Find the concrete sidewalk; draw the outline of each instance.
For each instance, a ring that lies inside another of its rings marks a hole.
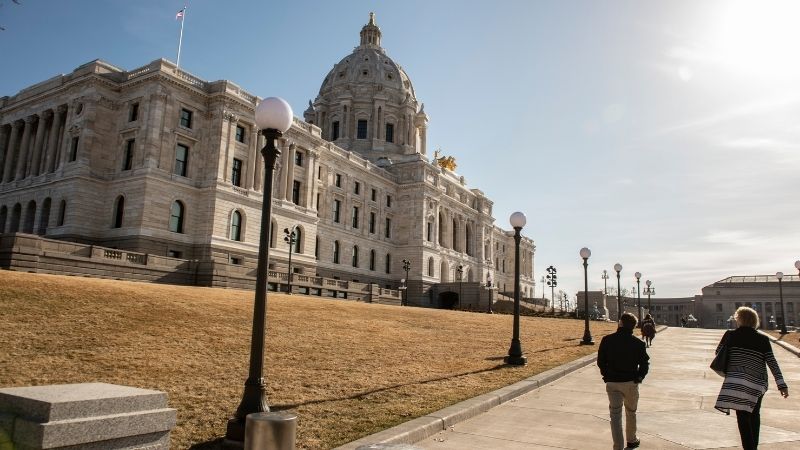
[[[734,414],[727,416],[713,408],[722,379],[708,368],[714,349],[722,334],[722,330],[671,328],[658,335],[649,351],[651,358],[650,372],[640,390],[638,424],[641,449],[729,449],[741,448]],[[611,449],[607,394],[597,368],[594,364],[578,370],[550,384],[510,401],[415,444],[419,448],[435,450],[494,449]],[[762,407],[760,449],[800,449],[800,362],[800,358],[773,343],[773,348],[790,390],[789,399],[781,398],[772,379]]]

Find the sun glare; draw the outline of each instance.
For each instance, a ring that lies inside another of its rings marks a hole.
[[[800,1],[794,0],[766,0],[764,1],[746,1],[722,2],[718,25],[713,36],[712,50],[714,59],[733,70],[744,74],[775,78],[795,76],[800,73],[800,34]]]

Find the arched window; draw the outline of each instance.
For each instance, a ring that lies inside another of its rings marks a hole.
[[[449,269],[448,264],[444,261],[442,261],[440,265],[440,281],[444,283],[445,282],[449,282]]]
[[[21,214],[22,208],[20,203],[16,203],[12,210],[11,219],[9,226],[9,232],[14,233],[19,232],[20,226]]]
[[[31,200],[26,207],[24,223],[23,224],[23,233],[33,233],[34,228],[34,224],[36,209],[36,201]]]
[[[374,271],[375,269],[376,253],[374,249],[372,250],[370,250],[370,254],[369,267],[370,270]]]
[[[37,234],[42,235],[46,234],[50,219],[51,202],[51,198],[49,196],[44,200],[38,229]],[[2,227],[0,227],[0,232],[2,232]]]
[[[297,254],[303,253],[302,252],[302,245],[301,247],[302,239],[302,231],[299,226],[294,230],[295,234],[295,239],[292,251]]]
[[[354,246],[352,252],[352,266],[358,268],[359,264],[359,250],[358,246]]]
[[[120,228],[122,227],[124,212],[124,197],[121,195],[117,197],[114,208],[114,215],[112,227],[115,228]]]
[[[454,250],[460,250],[458,246],[458,224],[456,220],[457,219],[453,219],[452,224],[452,244],[451,248]]]
[[[443,215],[440,211],[438,218],[438,239],[437,243],[440,245],[444,245],[443,231],[444,233],[444,220]]]
[[[170,216],[169,229],[171,232],[182,233],[184,232],[184,217],[185,209],[184,205],[181,201],[177,200],[173,202],[170,211]]]
[[[333,263],[338,264],[339,262],[340,246],[339,241],[334,241],[333,244]]]
[[[427,267],[428,276],[433,277],[434,275],[434,263],[435,265],[434,258],[432,257],[430,257],[428,261],[428,269]]]
[[[241,230],[242,216],[239,211],[234,211],[232,215],[231,220],[230,239],[236,241],[241,241]]]
[[[58,219],[57,226],[62,226],[65,224],[66,212],[67,204],[66,200],[62,200],[60,203],[59,214]]]
[[[8,212],[8,208],[4,205],[4,206],[0,207],[0,234],[4,233],[7,219]]]
[[[385,272],[388,273],[386,274],[391,273],[391,255],[387,253],[385,263]]]

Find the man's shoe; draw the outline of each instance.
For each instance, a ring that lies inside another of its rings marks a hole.
[[[625,450],[630,450],[638,448],[640,445],[640,440],[638,440],[632,443],[627,443],[626,446]]]

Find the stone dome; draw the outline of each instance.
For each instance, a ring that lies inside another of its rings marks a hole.
[[[357,151],[372,159],[391,154],[403,154],[424,153],[424,129],[427,125],[427,117],[418,102],[410,79],[404,70],[388,56],[381,46],[382,33],[375,22],[374,14],[370,13],[369,21],[360,31],[360,45],[336,64],[325,77],[316,98],[304,113],[305,120],[320,127],[325,138],[348,150]]]

